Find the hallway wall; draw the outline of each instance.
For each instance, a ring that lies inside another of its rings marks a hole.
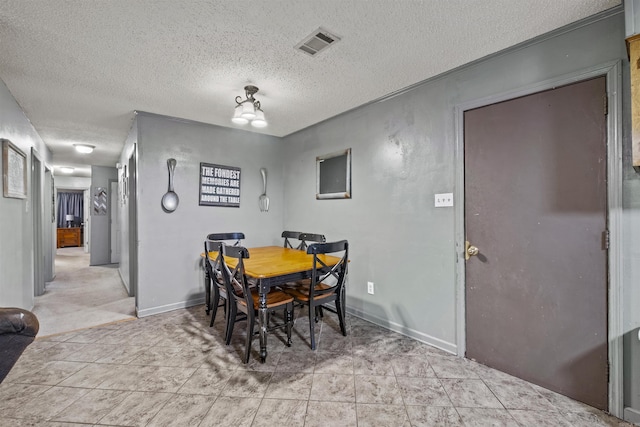
[[[91,232],[90,265],[102,265],[111,263],[110,250],[111,245],[110,238],[110,221],[111,217],[110,202],[110,181],[117,181],[118,177],[116,167],[92,166],[91,188],[90,195],[89,224]],[[99,188],[105,189],[107,194],[106,203],[106,212],[102,215],[98,214],[94,207],[94,197]]]
[[[27,162],[25,172],[27,176],[27,198],[23,199],[0,197],[0,306],[11,306],[29,309],[33,308],[34,298],[34,270],[33,215],[30,199],[33,189],[31,179],[31,152],[32,148],[36,150],[42,160],[42,176],[44,176],[44,166],[51,161],[51,153],[35,130],[26,116],[3,82],[0,80],[0,138],[8,139],[26,155]],[[51,213],[43,211],[43,217],[50,217]],[[53,233],[52,229],[44,230],[44,234]]]

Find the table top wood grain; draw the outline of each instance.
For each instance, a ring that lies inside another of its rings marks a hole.
[[[249,254],[249,258],[244,260],[245,270],[245,274],[250,277],[259,279],[283,276],[290,274],[312,270],[313,266],[313,255],[305,253],[306,251],[275,246],[248,248]],[[319,258],[329,266],[333,266],[339,262],[341,258],[328,255],[319,255]],[[225,260],[231,268],[235,267],[237,259],[225,257]],[[216,256],[210,252],[210,256]]]

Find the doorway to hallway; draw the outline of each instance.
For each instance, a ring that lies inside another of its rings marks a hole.
[[[84,247],[57,248],[55,259],[56,276],[53,281],[47,283],[45,294],[36,298],[33,311],[38,317],[40,324],[39,337],[77,330],[119,321],[135,319],[135,297],[129,297],[118,272],[117,263],[99,266],[89,266],[89,254],[84,252]]]

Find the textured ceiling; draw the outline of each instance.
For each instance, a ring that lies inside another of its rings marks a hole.
[[[74,0],[1,0],[0,5],[0,76],[53,153],[53,166],[115,165],[136,110],[280,136],[284,136],[443,72],[619,4],[621,0],[322,0],[250,1],[120,0],[98,1]],[[259,130],[230,123],[235,96],[242,95],[248,82],[261,88],[256,98],[260,100],[270,126]],[[343,38],[339,43],[314,58],[294,50],[294,46],[320,26]],[[72,143],[88,143],[98,147],[93,154],[81,157],[73,152]],[[77,176],[88,175],[89,167],[79,168]]]

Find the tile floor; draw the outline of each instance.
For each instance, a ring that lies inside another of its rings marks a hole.
[[[341,336],[334,314],[327,314],[317,329],[318,349],[313,353],[308,346],[308,322],[303,314],[297,318],[292,348],[285,347],[281,332],[270,335],[268,363],[258,363],[258,339],[253,342],[253,361],[247,365],[242,364],[243,331],[240,323],[230,346],[225,346],[222,339],[222,312],[218,313],[215,328],[209,328],[203,305],[159,315],[38,339],[30,346],[0,387],[0,426],[226,426],[490,426],[609,426],[628,425],[617,419],[562,396],[475,363],[455,357],[352,316],[348,317],[348,337]]]

